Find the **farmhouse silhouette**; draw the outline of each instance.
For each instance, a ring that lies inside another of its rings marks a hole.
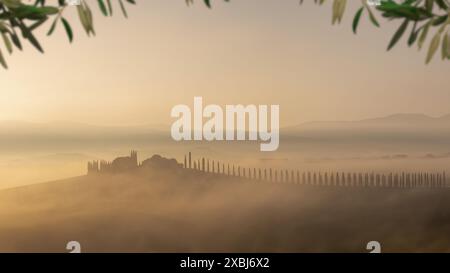
[[[145,168],[172,169],[182,169],[183,165],[178,163],[175,159],[166,159],[159,155],[155,155],[150,158],[143,161],[139,164],[138,159],[137,152],[134,150],[130,152],[130,156],[119,157],[110,162],[102,160],[103,161],[94,161],[88,162],[88,174],[103,173],[120,173],[127,172],[135,170],[139,168]]]
[[[226,176],[246,180],[277,183],[292,183],[301,185],[320,186],[349,187],[368,187],[399,188],[447,188],[449,183],[445,172],[438,173],[420,172],[409,173],[405,172],[397,173],[392,172],[386,173],[364,172],[324,172],[291,170],[293,169],[254,168],[244,167],[239,165],[231,164],[205,158],[193,159],[191,152],[184,156],[184,164],[180,163],[175,159],[168,159],[158,155],[154,155],[150,158],[138,163],[137,151],[131,151],[129,156],[116,158],[112,162],[102,161],[94,161],[88,162],[88,175],[106,173],[121,173],[146,168],[155,168],[159,170],[177,170],[192,173],[217,176]]]

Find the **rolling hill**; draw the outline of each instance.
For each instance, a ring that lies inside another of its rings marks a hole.
[[[0,252],[66,252],[65,247],[68,241],[79,241],[84,252],[366,252],[366,243],[373,240],[381,242],[383,252],[397,251],[416,252],[450,251],[450,240],[448,236],[450,217],[447,212],[450,208],[449,190],[418,190],[330,188],[311,187],[289,184],[256,183],[176,171],[153,170],[113,175],[93,175],[0,191]]]

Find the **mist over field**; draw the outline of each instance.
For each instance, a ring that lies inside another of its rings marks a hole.
[[[365,252],[366,243],[375,239],[382,242],[383,251],[404,251],[409,252],[450,251],[450,241],[447,232],[450,227],[450,218],[446,212],[450,207],[449,191],[445,189],[391,189],[333,188],[259,182],[221,177],[181,169],[176,172],[164,170],[143,170],[127,174],[113,175],[101,174],[0,191],[0,252],[65,252],[65,246],[69,240],[79,241],[84,252]]]
[[[450,171],[450,116],[434,118],[418,114],[397,114],[387,117],[358,121],[336,122],[311,122],[289,127],[281,128],[281,139],[278,151],[269,153],[260,153],[259,142],[223,142],[191,141],[176,142],[171,139],[168,125],[118,126],[99,126],[62,122],[41,124],[37,123],[11,122],[0,123],[0,147],[2,151],[0,158],[0,173],[2,177],[0,188],[5,188],[71,177],[85,174],[87,161],[99,159],[111,160],[118,156],[128,153],[130,149],[139,150],[140,161],[154,154],[159,154],[181,160],[189,150],[197,156],[202,156],[232,164],[240,164],[248,167],[287,168],[316,171],[409,171],[413,170],[432,171]]]
[[[246,168],[271,168],[326,172],[450,172],[450,123],[446,117],[432,118],[420,115],[395,115],[379,119],[350,122],[314,122],[282,129],[280,150],[273,153],[260,153],[258,142],[175,142],[159,130],[148,127],[104,127],[80,125],[72,127],[66,124],[36,124],[32,126],[14,126],[15,130],[7,130],[0,126],[3,153],[0,162],[1,183],[0,198],[0,252],[66,252],[66,243],[72,240],[81,242],[83,252],[345,252],[364,252],[368,241],[381,241],[383,252],[421,252],[450,251],[447,231],[450,227],[450,219],[446,213],[450,208],[449,188],[384,188],[322,187],[284,183],[274,183],[208,174],[181,168],[139,168],[131,172],[87,174],[87,161],[98,160],[111,161],[117,157],[127,155],[132,148],[138,150],[139,163],[156,153],[183,163],[183,156],[191,151],[195,160],[205,157],[220,163],[239,165]]]

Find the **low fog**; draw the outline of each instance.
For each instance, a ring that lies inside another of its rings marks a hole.
[[[62,122],[41,124],[37,123],[7,122],[0,123],[0,148],[2,152],[0,156],[0,189],[72,177],[85,174],[87,161],[100,159],[111,160],[118,156],[128,153],[130,149],[139,150],[140,161],[154,154],[176,158],[181,161],[186,153],[190,151],[197,157],[206,157],[228,163],[244,165],[248,167],[283,168],[317,171],[413,171],[450,172],[450,116],[435,118],[417,114],[399,114],[380,118],[346,122],[312,122],[281,129],[280,148],[275,152],[266,153],[260,152],[260,142],[225,142],[189,141],[176,142],[170,138],[170,126],[152,125],[119,127],[109,126],[99,126]]]
[[[187,170],[139,169],[129,173],[86,175],[88,160],[109,160],[128,154],[131,149],[139,150],[138,160],[142,161],[155,153],[182,161],[187,152],[192,152],[194,161],[202,157],[250,168],[271,168],[323,172],[417,172],[450,173],[450,121],[449,117],[435,118],[413,115],[397,115],[385,118],[355,122],[310,123],[282,130],[279,151],[261,154],[258,143],[238,142],[176,142],[160,131],[152,131],[146,127],[118,128],[77,125],[60,125],[55,129],[53,125],[18,126],[9,124],[0,126],[0,224],[0,252],[66,252],[65,246],[70,241],[79,241],[84,252],[365,252],[368,241],[380,241],[383,252],[449,252],[450,206],[449,189],[338,188],[260,182],[203,174]]]
[[[365,248],[368,241],[380,241],[383,252],[413,252],[450,251],[450,240],[448,236],[450,217],[447,212],[450,208],[449,193],[448,189],[394,189],[317,187],[294,184],[285,184],[227,178],[188,170],[140,170],[126,174],[98,174],[0,191],[0,252],[66,252],[65,247],[68,241],[80,241],[83,252],[368,252]]]

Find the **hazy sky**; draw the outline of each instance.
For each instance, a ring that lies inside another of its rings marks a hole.
[[[213,0],[214,8],[210,11],[198,0],[194,6],[187,7],[184,0],[139,0],[138,5],[129,7],[129,19],[125,20],[116,6],[114,18],[105,18],[99,15],[96,1],[88,0],[94,5],[97,37],[89,39],[80,28],[74,9],[69,16],[75,27],[75,42],[70,46],[60,24],[54,36],[45,37],[48,26],[39,35],[46,52],[43,56],[28,46],[24,52],[8,57],[9,71],[0,70],[1,89],[0,108],[0,120],[21,120],[42,122],[60,120],[105,124],[171,123],[170,110],[176,104],[192,104],[194,95],[203,96],[205,103],[230,104],[280,104],[281,125],[289,125],[311,120],[349,120],[386,115],[399,112],[419,112],[434,116],[450,113],[449,63],[436,58],[431,65],[424,65],[424,53],[402,45],[387,53],[385,48],[397,25],[384,23],[381,29],[373,28],[364,17],[358,35],[352,35],[350,24],[358,1],[350,1],[354,7],[348,9],[343,25],[331,26],[330,4],[320,8],[309,2],[300,7],[297,0],[234,0],[227,4]]]

